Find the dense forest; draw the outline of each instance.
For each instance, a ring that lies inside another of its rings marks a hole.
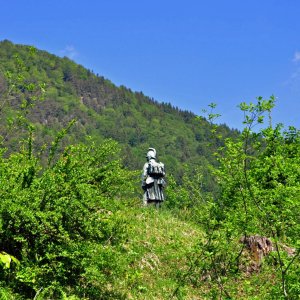
[[[0,43],[0,244],[0,299],[241,299],[299,299],[300,291],[299,245],[300,171],[300,133],[298,129],[270,122],[275,101],[273,95],[268,99],[257,98],[255,103],[241,103],[240,108],[245,117],[243,131],[232,130],[225,125],[215,125],[215,105],[211,105],[206,117],[200,117],[166,103],[160,103],[140,92],[134,92],[123,86],[118,87],[108,80],[66,58],[61,58],[30,46],[16,45],[7,40]],[[160,158],[167,167],[166,201],[160,209],[141,206],[140,172],[149,146],[156,147]]]

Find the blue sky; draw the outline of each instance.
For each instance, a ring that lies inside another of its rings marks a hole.
[[[179,108],[189,110],[199,115],[202,109],[212,102],[218,103],[217,111],[222,115],[220,121],[234,128],[241,128],[242,115],[236,106],[241,102],[253,102],[258,95],[267,98],[273,94],[277,97],[277,103],[273,116],[274,123],[280,122],[300,128],[300,0],[294,0],[225,0],[187,0],[183,1],[155,0],[149,1],[139,0],[81,1],[51,0],[35,1],[31,0],[17,1],[12,0],[1,3],[0,40],[7,39],[15,43],[33,45],[38,48],[60,56],[67,56],[98,74],[107,78],[117,85],[124,85],[135,91],[139,91],[159,101],[169,102]]]

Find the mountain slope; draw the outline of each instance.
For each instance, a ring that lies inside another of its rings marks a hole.
[[[168,172],[172,174],[179,180],[185,171],[184,164],[186,164],[191,173],[194,165],[206,167],[210,163],[215,163],[212,154],[221,141],[216,139],[211,139],[211,125],[203,118],[198,118],[191,112],[179,110],[168,103],[159,103],[153,99],[146,96],[141,92],[134,92],[123,86],[118,87],[103,77],[95,74],[65,57],[61,58],[43,51],[36,51],[34,56],[30,55],[30,46],[16,45],[8,41],[1,41],[0,46],[0,65],[2,73],[8,69],[11,73],[16,72],[16,68],[13,62],[15,53],[28,66],[27,77],[47,84],[45,100],[37,104],[30,114],[30,118],[36,126],[37,143],[41,143],[53,139],[56,132],[74,118],[78,121],[73,127],[68,141],[84,141],[87,136],[92,136],[97,142],[109,137],[122,144],[125,164],[134,169],[140,169],[144,161],[145,152],[149,146],[155,147],[161,160],[165,162]],[[238,134],[222,124],[218,129],[224,137]],[[203,186],[208,190],[212,188],[212,184],[208,178]],[[5,89],[5,82],[2,76],[0,83],[0,91]],[[14,142],[17,146],[17,137]]]

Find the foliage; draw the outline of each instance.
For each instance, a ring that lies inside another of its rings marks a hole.
[[[300,131],[292,127],[282,131],[282,124],[272,127],[271,120],[271,110],[274,105],[274,97],[264,101],[260,96],[256,104],[241,104],[241,108],[245,113],[245,128],[238,140],[227,139],[224,146],[218,150],[218,159],[221,165],[213,171],[220,186],[220,196],[216,199],[206,198],[207,203],[198,214],[198,223],[202,225],[206,235],[206,239],[199,242],[193,254],[189,269],[181,274],[177,293],[184,282],[209,287],[208,298],[214,298],[218,297],[226,299],[242,298],[297,299],[300,287],[297,279],[299,275],[299,231],[300,187],[299,183]],[[253,235],[270,237],[275,249],[263,262],[256,257],[246,257],[245,245],[241,240]],[[254,132],[253,128],[259,124],[263,124],[265,114],[269,119],[269,125]],[[251,289],[251,285],[256,285],[255,276],[264,285],[259,291]],[[259,270],[261,275],[256,274]],[[239,286],[235,282],[240,282]]]
[[[114,199],[121,201],[121,197],[132,191],[132,186],[127,182],[132,182],[131,173],[122,168],[119,159],[115,157],[118,153],[115,142],[107,141],[100,147],[81,145],[67,147],[55,164],[43,169],[36,157],[29,156],[27,151],[11,154],[7,159],[1,158],[1,199],[5,199],[0,205],[1,227],[0,243],[4,251],[18,258],[20,265],[4,273],[1,277],[9,286],[13,277],[12,285],[14,289],[28,296],[32,295],[41,288],[50,288],[56,290],[56,286],[73,286],[77,282],[75,293],[85,297],[98,297],[108,292],[108,286],[114,282],[116,275],[120,276],[119,263],[122,259],[119,244],[126,236],[126,223],[117,209],[121,204],[116,203]],[[97,282],[93,279],[97,271]]]
[[[58,146],[67,134],[73,122],[67,127],[59,132],[51,144],[41,148],[34,144],[34,127],[24,114],[24,119],[26,139],[21,140],[19,151],[7,153],[5,148],[1,146],[0,167],[0,226],[1,264],[3,268],[0,279],[2,297],[27,298],[43,299],[47,298],[58,299],[66,299],[70,296],[80,299],[121,298],[123,293],[112,288],[125,271],[121,246],[126,237],[126,222],[120,208],[124,205],[122,201],[133,193],[137,173],[124,169],[120,159],[120,149],[116,142],[106,139],[100,146],[88,139],[85,144],[69,145],[59,154]],[[11,85],[15,86],[16,79],[7,84],[11,92],[2,99],[4,104],[9,99],[22,98],[24,91],[19,90],[14,93]],[[41,153],[49,147],[47,164],[43,164]],[[28,94],[28,103],[37,100],[33,94]]]
[[[59,58],[42,51],[4,41],[0,45],[1,144],[0,151],[0,298],[5,299],[262,299],[296,299],[300,292],[299,277],[299,232],[300,132],[295,128],[284,129],[282,125],[272,126],[271,111],[274,105],[274,96],[267,100],[259,98],[256,104],[241,103],[240,107],[244,114],[244,130],[239,134],[222,125],[218,126],[213,123],[218,114],[213,113],[216,105],[212,103],[206,119],[156,101],[122,86],[117,87],[107,80],[65,58]],[[138,171],[128,171],[124,164],[132,169],[142,165],[145,150],[150,145],[155,147],[158,139],[161,146],[161,158],[166,163],[168,173],[167,200],[161,210],[140,207],[142,202],[137,197],[139,185]],[[254,235],[266,236],[272,240],[274,251],[259,261],[248,253],[243,240]],[[268,117],[268,125],[263,129],[264,117]]]
[[[97,143],[101,143],[105,138],[111,138],[119,142],[122,147],[122,153],[125,165],[132,169],[140,169],[144,162],[145,151],[151,146],[157,148],[160,158],[167,167],[168,173],[173,175],[177,182],[181,182],[183,175],[188,167],[191,172],[196,164],[205,168],[210,162],[215,165],[216,161],[212,154],[222,142],[218,139],[212,138],[210,134],[211,125],[203,118],[196,120],[194,113],[180,110],[168,103],[160,103],[146,96],[141,92],[134,92],[123,86],[118,87],[103,77],[95,74],[65,57],[60,58],[43,51],[36,50],[33,56],[31,47],[13,44],[8,41],[2,41],[0,45],[0,64],[1,70],[8,72],[13,76],[21,72],[11,59],[15,54],[27,67],[23,69],[24,77],[32,83],[45,83],[46,87],[43,102],[35,101],[35,105],[28,115],[29,120],[35,127],[35,138],[38,145],[42,146],[45,142],[49,144],[56,137],[58,132],[67,126],[71,120],[76,119],[77,121],[62,142],[59,152],[69,143],[85,142],[85,136],[92,136]],[[21,133],[20,131],[15,131],[7,146],[17,151]],[[218,127],[218,132],[226,136],[237,135],[236,131],[231,130],[225,125]],[[204,189],[212,191],[215,187],[210,178],[204,177],[203,181]],[[1,73],[0,75],[0,95],[7,92],[5,80],[1,89]],[[187,165],[184,170],[183,164]]]
[[[14,256],[10,255],[7,253],[3,251],[0,254],[0,262],[3,266],[4,269],[9,269],[11,265],[12,261],[13,262],[17,264],[19,264],[19,262]]]
[[[28,73],[29,72],[29,68],[17,53],[13,55],[14,71],[8,69],[0,70],[6,81],[2,90],[0,106],[0,114],[6,118],[2,118],[1,127],[1,143],[6,142],[14,135],[14,130],[17,128],[25,128],[30,126],[27,117],[28,113],[34,106],[36,102],[42,100],[45,89],[45,84],[38,82],[35,78],[31,78]],[[28,59],[33,59],[36,51],[34,47],[28,47]]]

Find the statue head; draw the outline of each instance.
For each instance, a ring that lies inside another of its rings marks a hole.
[[[156,158],[156,150],[153,148],[149,148],[146,156],[147,160],[154,159]]]

